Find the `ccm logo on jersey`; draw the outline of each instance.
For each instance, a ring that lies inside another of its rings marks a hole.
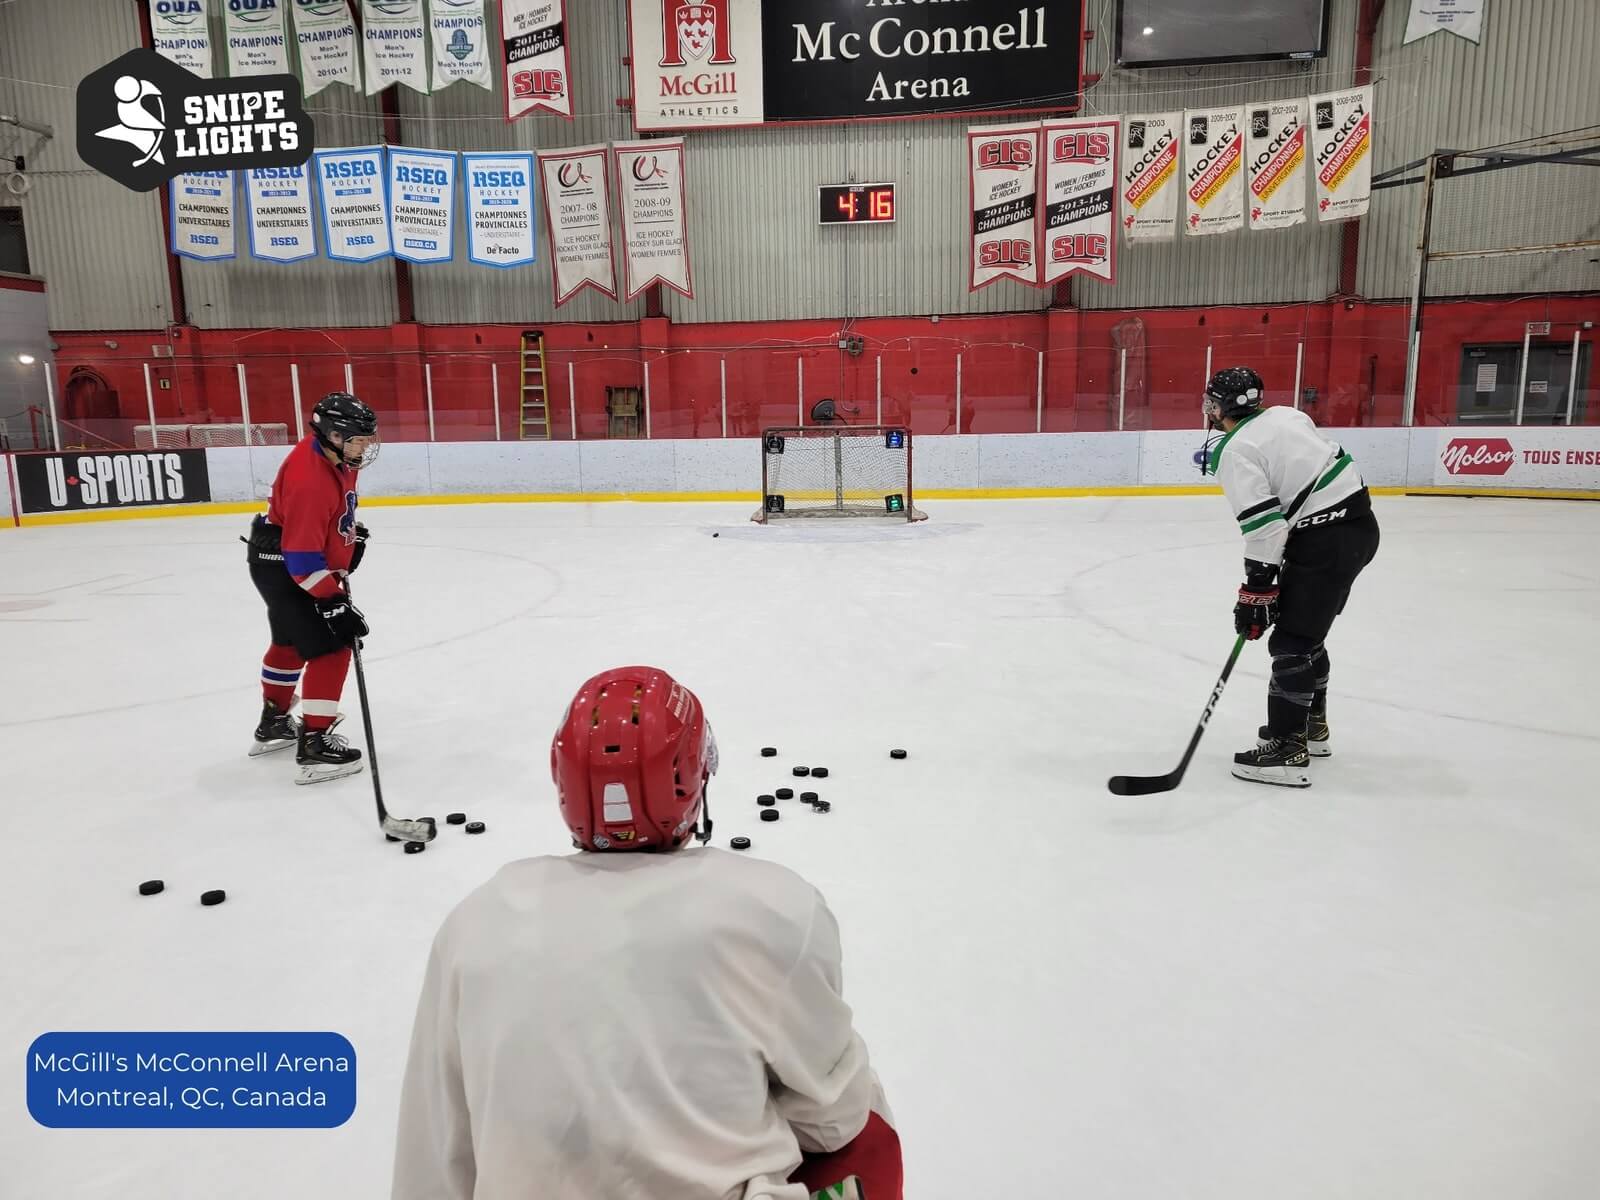
[[[1331,510],[1298,520],[1293,528],[1297,530],[1333,523],[1348,516],[1349,508],[1342,508],[1335,510]]]

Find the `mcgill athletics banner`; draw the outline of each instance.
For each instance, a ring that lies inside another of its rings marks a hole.
[[[969,290],[976,291],[1005,277],[1035,286],[1040,282],[1038,256],[1037,192],[1040,127],[1035,124],[968,129],[969,191],[972,217]]]
[[[1179,146],[1183,128],[1182,112],[1135,115],[1122,118],[1121,184],[1124,213],[1122,221],[1127,241],[1171,240],[1175,235],[1177,213]]]
[[[208,502],[211,498],[206,453],[203,449],[139,452],[18,454],[15,459],[20,507],[23,514]]]
[[[546,218],[550,236],[556,307],[563,305],[585,287],[591,287],[616,300],[614,253],[611,235],[609,182],[606,147],[602,144],[539,154],[539,163]]]
[[[1243,178],[1244,108],[1187,112],[1184,165],[1186,200],[1185,231],[1191,235],[1206,235],[1239,230],[1243,223]]]
[[[507,104],[507,121],[513,121],[541,109],[571,119],[573,114],[564,0],[502,0],[501,64]]]
[[[1278,229],[1300,224],[1305,221],[1306,101],[1302,99],[1270,102],[1249,106],[1246,155],[1249,166],[1248,191],[1248,220],[1250,230]]]
[[[658,282],[693,300],[684,200],[684,143],[682,139],[661,139],[612,145],[616,163],[625,253],[626,301],[631,301],[648,287]]]
[[[638,130],[683,129],[782,122],[1073,110],[1077,107],[1081,75],[1083,0],[963,0],[960,4],[864,0],[628,0],[636,124]]]
[[[1118,181],[1117,161],[1118,121],[1112,118],[1096,120],[1045,121],[1041,127],[1044,162],[1039,244],[1042,261],[1041,284],[1048,286],[1077,272],[1114,284]]]
[[[1373,90],[1371,85],[1346,91],[1311,96],[1312,134],[1318,215],[1323,222],[1362,217],[1367,211],[1370,199],[1372,164],[1372,116]]]

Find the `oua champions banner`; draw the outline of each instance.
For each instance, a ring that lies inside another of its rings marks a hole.
[[[278,0],[223,0],[225,38],[230,77],[286,74],[290,72],[285,16]]]
[[[436,92],[458,82],[465,82],[491,91],[493,84],[488,47],[488,27],[485,12],[485,0],[431,0],[430,21],[433,48],[432,63],[433,88]]]
[[[150,11],[153,46],[159,54],[204,79],[213,77],[212,52],[206,0],[152,0]]]
[[[397,83],[425,95],[429,94],[428,43],[423,0],[362,0],[362,29],[367,95],[373,95]]]
[[[361,78],[357,31],[350,9],[344,0],[294,0],[293,19],[305,96],[311,96],[334,84],[343,84],[360,89]]]

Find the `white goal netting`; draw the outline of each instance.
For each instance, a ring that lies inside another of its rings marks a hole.
[[[751,518],[759,522],[792,517],[882,517],[910,521],[926,518],[913,504],[912,439],[908,429],[884,426],[770,428],[762,435],[762,507]]]

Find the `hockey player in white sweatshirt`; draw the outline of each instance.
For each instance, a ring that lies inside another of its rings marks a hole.
[[[1275,625],[1267,646],[1273,660],[1265,726],[1260,731],[1257,747],[1235,755],[1233,775],[1246,780],[1295,787],[1310,786],[1309,759],[1332,754],[1326,706],[1331,662],[1323,642],[1348,599],[1354,580],[1377,553],[1380,532],[1360,470],[1342,448],[1319,432],[1310,417],[1292,407],[1264,407],[1264,383],[1256,372],[1244,366],[1218,371],[1207,384],[1203,405],[1207,428],[1225,431],[1213,449],[1208,443],[1203,469],[1217,475],[1245,538],[1245,576],[1234,611],[1235,631],[1253,641]]]
[[[697,697],[661,670],[632,666],[600,674],[579,689],[556,734],[550,756],[559,805],[578,853],[512,861],[453,910],[437,935],[428,961],[403,1085],[392,1191],[393,1200],[802,1200],[811,1195],[901,1200],[901,1152],[880,1087],[841,993],[841,951],[836,921],[817,891],[783,866],[747,855],[691,844],[711,836],[705,789],[717,766],[717,745]]]

